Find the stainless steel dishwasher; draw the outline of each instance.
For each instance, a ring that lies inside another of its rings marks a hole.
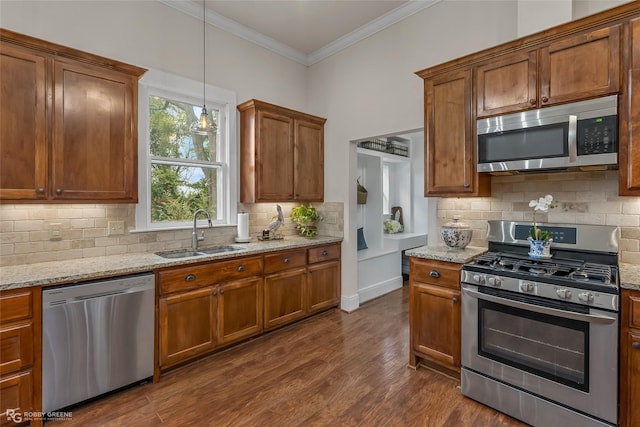
[[[47,288],[42,291],[43,369],[43,412],[55,411],[133,383],[139,382],[153,376],[154,338],[154,275],[142,274],[115,278],[75,285]]]

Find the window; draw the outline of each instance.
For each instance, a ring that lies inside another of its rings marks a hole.
[[[208,112],[217,132],[207,135],[198,135],[190,133],[189,126],[200,116],[202,103],[202,83],[155,71],[149,71],[140,82],[139,101],[139,203],[136,209],[136,229],[141,230],[192,227],[193,212],[199,209],[206,209],[210,214],[215,225],[229,225],[235,215],[237,199],[236,192],[237,175],[235,145],[229,142],[235,140],[235,93],[211,86],[206,87],[206,103]]]

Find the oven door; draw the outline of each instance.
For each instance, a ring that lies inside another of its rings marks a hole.
[[[575,305],[556,301],[545,302],[542,298],[463,284],[462,305],[462,366],[524,391],[613,423],[617,421],[617,399],[618,317],[616,313],[585,307],[583,311]]]

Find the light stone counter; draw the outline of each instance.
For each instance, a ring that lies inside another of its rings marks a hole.
[[[311,239],[295,236],[288,236],[284,239],[264,242],[255,240],[249,243],[233,243],[234,246],[242,246],[243,250],[212,255],[197,256],[177,259],[166,259],[152,253],[138,253],[61,261],[3,267],[0,270],[0,290],[12,289],[43,285],[53,285],[78,282],[107,277],[151,271],[155,269],[173,266],[184,265],[206,261],[258,254],[287,249],[299,248],[341,242],[342,238],[320,236]]]
[[[467,247],[463,249],[453,250],[444,245],[439,245],[437,246],[424,246],[408,250],[404,253],[408,256],[449,262],[460,263],[462,264],[468,262],[477,256],[487,252],[487,248],[467,246]]]
[[[620,280],[621,288],[635,290],[640,290],[640,265],[634,264],[625,263],[621,263],[619,267],[620,271]]]

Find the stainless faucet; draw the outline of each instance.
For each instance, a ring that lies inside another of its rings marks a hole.
[[[206,215],[208,219],[208,223],[210,228],[212,227],[212,222],[211,217],[208,211],[203,209],[199,209],[194,212],[193,219],[192,243],[192,250],[195,251],[198,249],[198,241],[204,241],[204,231],[202,231],[200,236],[198,236],[196,226],[197,228],[197,218],[198,214],[202,213]]]

